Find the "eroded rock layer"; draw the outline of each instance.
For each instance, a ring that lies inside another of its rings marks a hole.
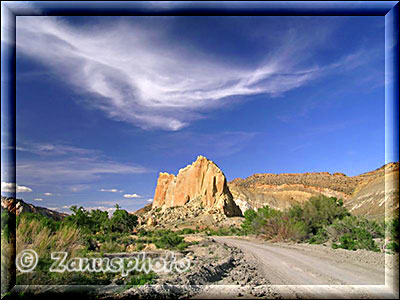
[[[385,215],[385,206],[387,213],[397,212],[399,208],[399,189],[398,185],[399,169],[399,163],[390,163],[373,171],[354,176],[347,176],[342,173],[337,173],[331,174],[327,172],[294,174],[287,173],[281,174],[256,174],[244,179],[238,178],[228,183],[228,187],[234,198],[234,201],[241,207],[242,211],[251,208],[255,209],[266,205],[278,209],[286,209],[296,203],[302,203],[308,200],[312,196],[316,196],[320,194],[343,199],[345,205],[352,213],[365,215],[372,217],[381,217]]]
[[[221,211],[227,216],[241,216],[241,211],[234,201],[232,195],[228,189],[226,177],[216,164],[202,156],[199,156],[195,162],[180,170],[176,176],[172,174],[164,173],[160,173],[157,184],[153,200],[153,209],[161,207],[163,209],[171,207],[182,206],[192,201],[197,202],[209,213]]]

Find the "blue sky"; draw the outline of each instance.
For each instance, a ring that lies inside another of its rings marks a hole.
[[[218,164],[229,180],[258,173],[305,172],[328,171],[355,175],[378,168],[385,163],[384,132],[384,17],[51,17],[17,17],[17,172],[18,196],[31,203],[64,211],[72,204],[111,210],[116,202],[129,211],[138,209],[151,201],[159,171],[175,173],[202,154]]]

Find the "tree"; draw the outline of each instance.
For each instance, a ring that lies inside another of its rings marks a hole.
[[[100,210],[101,209],[95,209],[90,212],[90,215],[92,226],[91,230],[94,232],[98,232],[100,231],[104,232],[104,233],[108,231],[110,226],[110,222],[108,214],[108,212]]]
[[[78,227],[83,229],[90,230],[92,226],[92,224],[90,216],[88,211],[86,211],[81,205],[79,208],[75,205],[74,205],[70,207],[70,209],[73,213],[73,214],[69,216],[64,220],[68,223],[69,222]]]
[[[110,221],[111,229],[114,232],[128,232],[133,230],[133,229],[138,223],[137,219],[138,219],[136,215],[130,214],[125,210],[121,210],[117,203],[116,205],[116,209],[114,212]]]

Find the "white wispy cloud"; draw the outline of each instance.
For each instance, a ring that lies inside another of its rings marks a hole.
[[[41,198],[35,198],[32,200],[37,201],[43,201],[43,199]]]
[[[33,186],[38,185],[47,189],[53,190],[62,188],[64,192],[69,191],[74,193],[79,192],[93,188],[91,184],[95,181],[109,175],[130,174],[138,174],[152,172],[148,169],[130,162],[118,162],[107,158],[100,150],[86,149],[74,146],[68,145],[44,143],[35,143],[23,141],[23,144],[26,150],[31,152],[34,156],[30,155],[28,159],[23,158],[17,159],[17,180],[20,182],[25,182]],[[115,192],[122,193],[122,190],[112,189],[101,189],[101,191]],[[43,195],[48,196],[60,195],[49,192],[43,193]]]
[[[61,144],[39,143],[19,142],[20,146],[19,144],[16,148],[17,151],[30,152],[39,155],[51,155],[55,156],[66,155],[99,155],[100,151],[92,149],[87,149],[79,147],[69,145]],[[14,147],[7,147],[10,149],[14,149]]]
[[[1,149],[6,150],[13,150],[22,151],[26,151],[26,149],[21,147],[7,146],[2,144],[1,147]]]
[[[70,192],[71,191],[74,192],[80,192],[86,190],[90,188],[90,185],[86,184],[76,184],[69,187]]]
[[[172,132],[164,135],[152,143],[151,147],[160,151],[165,151],[166,155],[189,154],[196,156],[200,153],[202,153],[207,156],[214,157],[221,157],[234,154],[245,148],[256,138],[263,138],[262,133],[258,132],[234,131],[223,131],[215,133],[206,133],[198,132],[183,131],[179,132]],[[170,145],[176,145],[172,150]]]
[[[147,202],[153,202],[153,199],[151,198],[152,199],[148,199]]]
[[[79,91],[92,94],[86,98],[85,103],[105,112],[110,118],[130,123],[145,129],[158,128],[175,131],[184,127],[194,120],[203,118],[205,110],[221,106],[228,97],[261,94],[267,94],[275,96],[303,85],[318,76],[322,69],[317,66],[305,66],[300,64],[302,56],[296,52],[296,43],[279,47],[265,58],[264,62],[254,67],[240,67],[232,63],[223,62],[177,39],[172,45],[162,28],[153,29],[139,24],[131,24],[120,21],[113,23],[74,27],[56,17],[31,17],[26,16],[17,18],[17,49],[43,62]]]
[[[2,182],[1,183],[1,190],[2,192],[13,193],[15,190],[16,192],[17,193],[32,192],[32,189],[26,186],[22,186],[14,183]]]
[[[137,194],[133,193],[135,194],[124,194],[124,198],[140,198],[141,196]]]
[[[118,193],[122,193],[123,191],[124,190],[113,189],[115,188],[111,189],[103,189],[103,188],[99,191],[104,192]]]
[[[77,156],[66,159],[54,160],[25,160],[17,162],[17,171],[18,177],[29,179],[31,181],[37,183],[56,183],[63,182],[64,184],[69,182],[79,184],[70,188],[74,191],[82,190],[82,182],[92,181],[98,179],[105,174],[137,174],[149,172],[149,170],[143,167],[134,165],[127,163],[122,163],[100,158],[102,157],[81,157]]]

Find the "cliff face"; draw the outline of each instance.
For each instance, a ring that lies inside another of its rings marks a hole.
[[[259,208],[268,205],[273,208],[278,209],[286,209],[294,204],[307,202],[310,197],[322,194],[334,197],[341,198],[345,200],[349,198],[349,194],[357,185],[357,181],[342,175],[332,175],[325,172],[319,173],[285,174],[256,174],[244,179],[236,179],[228,183],[229,188],[234,198],[235,202],[239,201],[240,203],[247,202],[251,208]]]
[[[388,212],[398,211],[398,198],[399,190],[398,185],[399,163],[390,163],[376,170],[355,176],[347,176],[341,173],[337,173],[331,174],[326,172],[316,173],[288,174],[256,174],[244,179],[236,179],[228,183],[229,188],[234,198],[234,201],[246,209],[250,207],[254,209],[266,205],[278,209],[285,209],[296,203],[302,203],[308,200],[312,196],[322,194],[343,199],[345,205],[352,213],[361,214],[372,217],[380,217],[384,215],[386,206]]]
[[[160,173],[157,184],[153,201],[153,209],[160,207],[165,209],[170,207],[183,206],[188,203],[198,203],[209,212],[218,211],[222,212],[227,216],[241,216],[241,211],[235,203],[227,185],[226,177],[218,167],[213,162],[202,156],[198,156],[197,160],[193,163],[184,168],[179,171],[177,176],[166,173]]]
[[[399,214],[399,163],[390,163],[374,171],[358,175],[362,180],[353,192],[351,197],[345,204],[351,213],[378,218],[391,217],[395,214]]]

